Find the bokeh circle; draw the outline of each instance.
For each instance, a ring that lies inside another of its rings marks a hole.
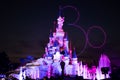
[[[77,28],[81,31],[83,32],[85,39],[85,43],[79,55],[83,53],[85,50],[87,46],[87,38],[85,30],[81,27],[77,25],[73,24],[70,24],[68,25],[73,26]]]
[[[75,10],[77,14],[77,18],[75,19],[76,20],[69,24],[76,24],[78,21],[80,16],[79,12],[76,7],[68,5],[63,7],[60,9],[64,10],[68,8],[70,8],[74,10],[74,12]]]
[[[87,36],[86,34],[87,38],[87,42],[90,47],[95,48],[100,48],[104,46],[105,45],[107,36],[106,33],[102,27],[98,26],[93,26],[89,28],[87,32]],[[103,33],[104,37],[104,39],[101,45],[97,45],[97,46],[94,45],[90,42],[89,37],[91,30],[93,30],[94,29],[98,29],[99,30]]]

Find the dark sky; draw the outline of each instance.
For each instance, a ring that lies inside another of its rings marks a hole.
[[[111,59],[116,58],[120,58],[120,39],[119,35],[120,33],[119,28],[120,30],[120,24],[119,20],[120,16],[120,12],[119,8],[120,6],[118,2],[116,1],[109,1],[100,0],[94,1],[90,0],[86,1],[86,0],[82,1],[78,0],[69,0],[63,1],[59,0],[53,0],[49,1],[45,0],[41,1],[42,0],[38,1],[6,1],[0,2],[0,30],[0,51],[6,51],[7,54],[11,57],[18,57],[18,58],[22,57],[26,57],[27,55],[31,55],[37,57],[41,56],[44,52],[43,45],[44,47],[44,43],[47,43],[50,29],[53,29],[53,23],[58,17],[59,6],[61,5],[62,7],[69,6],[67,5],[76,7],[80,14],[79,21],[75,24],[80,26],[87,32],[88,28],[92,26],[101,26],[104,30],[106,32],[107,38],[106,42],[104,46],[100,48],[93,48],[88,45],[84,52],[80,55],[89,56],[92,54],[95,55],[105,52],[106,52],[107,55],[111,57]],[[73,27],[69,26],[68,24],[72,22],[78,17],[76,13],[78,13],[72,8],[65,8],[63,11],[65,19],[65,24],[63,28],[68,32],[69,38],[72,41],[73,45],[78,47],[78,52],[80,52],[83,48],[85,41],[84,34],[78,29],[73,26]],[[100,30],[96,29],[94,29],[89,35],[90,39],[90,43],[91,42],[95,45],[99,45],[103,42],[104,38],[103,34]]]

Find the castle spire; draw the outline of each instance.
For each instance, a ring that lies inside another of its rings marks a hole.
[[[69,45],[69,50],[73,50],[72,49],[71,39]]]
[[[69,50],[70,58],[72,58],[72,47],[71,42],[70,40],[69,46]]]
[[[50,31],[49,38],[52,38],[53,36],[51,28]]]
[[[66,31],[65,33],[64,40],[68,41],[68,35]]]
[[[64,17],[61,16],[62,10],[61,5],[59,8],[59,16],[57,20],[58,28],[61,29],[62,29],[63,23],[64,21]]]
[[[67,57],[68,57],[68,53],[66,49],[64,51],[64,56]]]
[[[74,49],[74,50],[72,54],[72,58],[77,58],[75,48]]]
[[[61,29],[62,29],[62,28],[64,21],[64,17],[59,16],[57,20],[58,28]]]
[[[60,5],[59,7],[59,16],[63,15],[62,14],[62,9]]]

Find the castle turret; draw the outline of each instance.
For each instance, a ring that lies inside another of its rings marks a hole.
[[[69,50],[69,45],[68,42],[69,44],[68,37],[67,33],[65,33],[64,40],[64,47],[68,52]]]
[[[59,46],[59,43],[56,39],[53,44],[54,48],[55,47]]]
[[[48,50],[46,46],[45,49],[45,54],[48,55]]]
[[[68,50],[64,50],[64,59],[65,65],[68,65],[69,63],[69,55],[67,51]]]
[[[51,53],[50,55],[49,52],[47,58],[47,63],[50,64],[53,62],[52,57],[53,57]]]
[[[54,52],[57,50],[59,50],[59,44],[58,40],[55,40],[53,43],[53,48]]]
[[[67,50],[64,50],[64,57],[68,57],[68,53]]]
[[[49,43],[47,44],[48,50],[46,51],[48,51],[52,50],[53,42],[53,35],[51,30],[50,29],[49,39]]]
[[[49,42],[51,42],[53,37],[53,34],[51,30],[50,31],[49,38]]]
[[[56,37],[63,38],[64,36],[64,32],[62,28],[64,20],[64,17],[59,16],[57,20],[58,27],[56,29]]]
[[[61,29],[62,30],[63,23],[64,21],[64,17],[61,16],[62,12],[62,10],[60,6],[59,8],[59,16],[57,20],[58,21],[57,25],[58,23],[58,29]]]
[[[75,49],[74,50],[72,54],[72,67],[73,65],[72,71],[73,69],[72,75],[79,75],[79,65],[77,61],[77,57]]]
[[[49,52],[47,58],[48,56],[48,60],[52,59],[52,54],[49,54]]]
[[[68,35],[66,31],[64,38],[64,40],[68,41]]]
[[[72,64],[77,64],[77,57],[75,49],[74,50],[72,54]]]
[[[72,49],[71,40],[69,43],[69,49],[70,61],[72,58]]]

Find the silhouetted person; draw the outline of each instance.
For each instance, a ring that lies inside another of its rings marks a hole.
[[[64,72],[65,62],[62,60],[60,64],[61,65],[62,73],[62,79],[64,76]]]

